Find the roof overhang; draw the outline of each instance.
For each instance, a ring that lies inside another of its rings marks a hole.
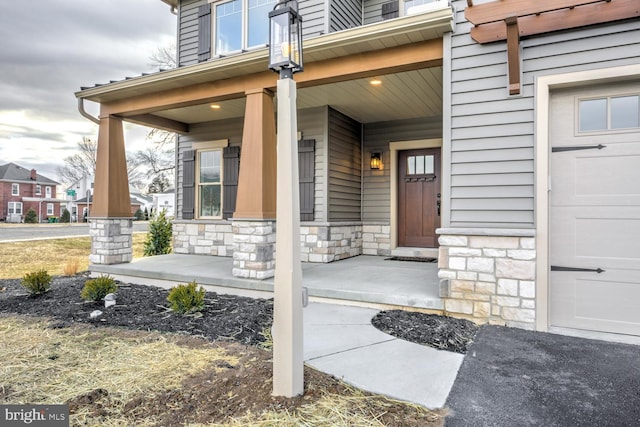
[[[172,8],[172,10],[178,7],[178,4],[179,0],[160,0],[164,3],[168,5]]]
[[[422,41],[442,38],[443,34],[452,30],[454,13],[451,7],[447,6],[441,9],[354,28],[304,40],[305,64],[377,50],[381,47],[390,48]],[[75,93],[77,98],[100,103],[105,103],[201,83],[216,81],[261,72],[267,70],[268,56],[268,49],[264,47],[252,51],[210,60],[202,63],[178,68],[83,89]],[[161,0],[168,4],[177,3],[171,0]]]

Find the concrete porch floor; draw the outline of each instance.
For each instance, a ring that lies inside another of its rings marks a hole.
[[[308,288],[310,300],[341,304],[377,307],[406,307],[441,311],[444,303],[439,296],[439,287],[437,263],[386,260],[386,257],[368,256],[360,256],[327,264],[303,263],[303,286]],[[244,279],[232,276],[232,258],[211,256],[171,254],[137,259],[127,264],[105,265],[90,265],[91,274],[108,274],[124,282],[158,286],[169,288],[179,283],[186,283],[194,280],[208,290],[222,293],[267,298],[271,298],[273,294],[273,279],[262,280]]]

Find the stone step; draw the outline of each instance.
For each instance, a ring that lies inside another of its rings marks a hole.
[[[395,257],[421,258],[438,258],[438,248],[429,248],[407,247],[399,247],[392,250],[391,255]]]

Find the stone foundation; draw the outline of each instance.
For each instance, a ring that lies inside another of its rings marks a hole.
[[[365,224],[362,226],[363,230],[363,255],[387,256],[391,256],[391,227],[387,224]]]
[[[445,311],[459,317],[466,317],[478,322],[512,326],[533,330],[535,319],[535,281],[536,261],[535,234],[534,230],[464,229],[439,229],[439,277],[441,281],[441,295],[445,300]]]
[[[301,247],[301,262],[323,263],[327,263],[356,256],[362,254],[362,224],[358,223],[307,224],[303,224],[300,229]]]
[[[132,236],[133,226],[132,219],[128,218],[89,218],[89,233],[91,237],[91,253],[89,258],[91,264],[103,264],[107,265],[132,262]]]
[[[234,219],[232,223],[233,233],[233,267],[232,274],[237,277],[257,279],[265,279],[273,277],[275,273],[275,252],[276,224],[275,220],[238,220]]]
[[[233,237],[233,227],[231,221],[223,220],[216,221],[198,220],[173,220],[173,252],[179,254],[188,254],[207,255],[229,257],[233,256],[233,250],[234,246]]]

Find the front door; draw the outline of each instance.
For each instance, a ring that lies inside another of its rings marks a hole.
[[[405,247],[415,247],[432,248],[438,246],[437,237],[435,231],[440,225],[440,148],[429,148],[403,151],[399,151],[398,166],[398,246]]]

